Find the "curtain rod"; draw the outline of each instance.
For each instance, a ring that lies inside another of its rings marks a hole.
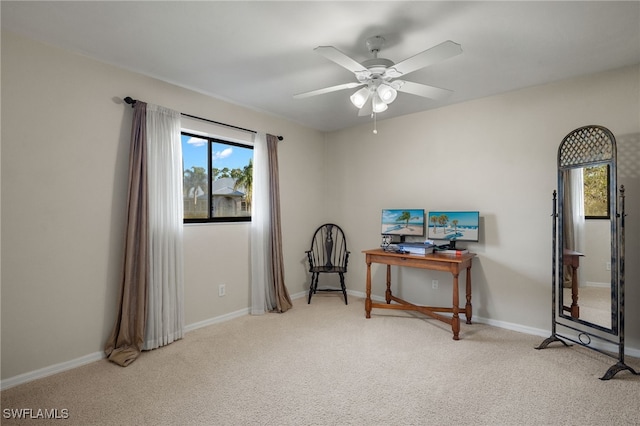
[[[257,133],[257,131],[236,126],[204,118],[184,113],[179,113],[183,116],[203,121],[235,129],[247,132],[253,133]],[[129,104],[133,107],[137,101],[128,96],[123,99],[125,103]],[[277,138],[280,142],[284,139],[283,136],[277,136]]]

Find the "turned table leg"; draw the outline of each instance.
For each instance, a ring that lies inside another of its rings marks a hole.
[[[472,324],[472,306],[471,301],[472,297],[471,276],[471,264],[467,267],[466,274],[466,303],[465,308],[466,324]]]
[[[576,318],[580,318],[580,309],[578,303],[579,296],[578,295],[578,268],[574,265],[571,266],[572,270],[572,303],[570,309],[571,317]]]
[[[459,340],[460,323],[459,316],[459,288],[458,279],[459,273],[455,272],[453,275],[454,279],[453,280],[453,315],[452,322],[453,340]]]
[[[366,318],[370,318],[371,311],[372,307],[371,294],[371,263],[367,254],[366,266],[367,264],[366,283],[366,291],[365,308]]]
[[[386,290],[385,295],[386,303],[389,304],[391,303],[391,294],[392,296],[391,289],[391,265],[387,265],[386,272]]]

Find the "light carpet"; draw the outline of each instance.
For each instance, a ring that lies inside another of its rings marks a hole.
[[[305,299],[297,299],[289,313],[246,316],[190,332],[182,340],[160,349],[145,353],[129,367],[123,368],[104,360],[2,391],[3,424],[130,425],[571,425],[640,424],[640,377],[623,371],[609,381],[598,380],[616,360],[583,348],[550,347],[541,351],[534,349],[544,338],[479,324],[466,325],[462,320],[460,340],[454,342],[449,325],[415,314],[397,311],[373,310],[371,319],[365,319],[363,299],[351,297],[347,307],[338,294],[317,294],[308,306]],[[68,410],[67,420],[20,420],[4,418],[7,410],[20,408]],[[638,370],[640,360],[627,357],[627,364]]]

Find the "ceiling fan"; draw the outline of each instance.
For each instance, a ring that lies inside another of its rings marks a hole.
[[[332,61],[354,73],[357,82],[346,83],[294,95],[295,99],[300,99],[336,91],[362,87],[350,96],[351,101],[359,110],[358,116],[365,116],[385,111],[390,103],[396,99],[398,91],[428,98],[439,99],[451,93],[450,90],[398,79],[417,70],[447,59],[462,53],[461,45],[451,41],[446,41],[396,64],[391,60],[377,57],[386,40],[380,36],[375,36],[366,40],[366,46],[375,58],[359,63],[332,46],[318,46],[314,50]]]

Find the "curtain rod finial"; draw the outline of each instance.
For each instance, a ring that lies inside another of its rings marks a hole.
[[[280,142],[281,141],[285,138],[282,136],[277,136],[277,138]]]
[[[125,103],[129,104],[133,107],[137,101],[136,100],[131,98],[131,97],[128,96],[124,98]]]

